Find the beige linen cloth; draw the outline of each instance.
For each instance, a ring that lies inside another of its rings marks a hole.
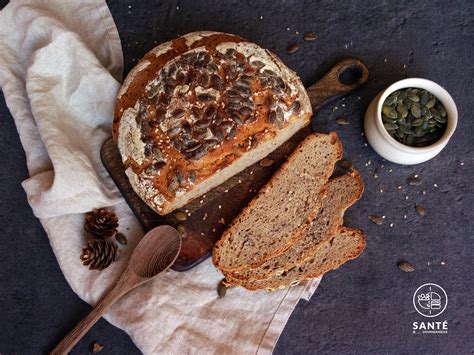
[[[104,1],[58,1],[13,1],[0,12],[0,85],[16,125],[25,152],[30,177],[22,183],[30,205],[44,227],[61,269],[71,287],[80,298],[93,305],[120,275],[134,247],[143,235],[143,231],[100,162],[99,151],[102,144],[109,136],[115,97],[120,84],[123,63],[120,39],[109,9]],[[105,317],[112,324],[126,331],[143,353],[156,354],[161,353],[172,354],[183,353],[224,354],[271,353],[290,315],[300,298],[309,299],[320,281],[272,293],[252,292],[237,288],[230,289],[224,299],[217,298],[216,287],[222,276],[209,259],[191,270],[183,273],[169,271],[151,282],[131,292],[112,307]],[[79,258],[84,239],[82,226],[85,212],[107,205],[117,213],[120,223],[119,229],[129,238],[129,245],[122,248],[120,259],[103,272],[91,271],[82,265]]]

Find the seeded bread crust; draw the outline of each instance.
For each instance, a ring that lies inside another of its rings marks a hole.
[[[295,286],[304,281],[318,277],[332,270],[336,269],[348,261],[357,258],[362,253],[365,248],[365,237],[363,231],[354,228],[340,227],[333,237],[323,242],[312,257],[303,263],[295,266],[284,273],[280,275],[261,280],[253,280],[255,279],[242,280],[225,277],[227,286],[240,286],[252,291],[263,289],[269,291]]]
[[[342,157],[342,145],[335,132],[328,134],[313,134],[304,140],[258,194],[232,223],[214,247],[212,256],[214,264],[224,272],[233,272],[260,266],[268,260],[285,252],[300,238],[304,235],[313,220],[318,213],[325,193],[324,187],[334,168],[334,164]],[[285,195],[281,192],[274,197],[272,193],[281,189],[286,193],[290,192],[291,187],[296,192],[305,194],[307,200],[297,198],[292,201],[279,201]],[[308,155],[320,159],[316,168],[309,172],[309,167],[301,167],[296,164],[304,165],[300,160]],[[276,215],[276,221],[267,221],[268,213],[262,209],[267,203],[271,205],[272,213]],[[297,207],[298,213],[289,217],[284,210],[286,203],[291,203],[291,207]],[[266,223],[270,229],[275,229],[274,235],[261,235],[262,223]],[[235,258],[222,259],[227,248],[238,250]],[[279,227],[283,230],[293,228],[288,234],[282,234]],[[256,247],[255,244],[262,244],[262,247]],[[309,181],[311,186],[305,186]],[[292,178],[297,181],[289,182]],[[266,238],[271,238],[267,242]]]
[[[342,224],[343,220],[344,212],[357,201],[362,197],[364,186],[358,171],[354,170],[349,174],[337,177],[329,181],[326,186],[326,195],[322,201],[322,208],[317,216],[303,236],[294,243],[284,254],[271,258],[257,268],[251,268],[231,273],[225,272],[226,278],[243,280],[250,279],[256,280],[263,279],[282,273],[303,262],[308,258],[315,254],[321,243],[328,239],[330,239]]]
[[[194,32],[162,44],[147,53],[127,77],[118,94],[112,130],[123,160],[125,171],[135,192],[156,212],[163,215],[183,206],[263,158],[276,149],[300,129],[309,124],[312,113],[310,102],[303,85],[297,75],[283,64],[275,54],[237,36],[218,32]]]

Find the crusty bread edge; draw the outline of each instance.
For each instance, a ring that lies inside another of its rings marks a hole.
[[[324,238],[316,245],[312,248],[307,250],[302,259],[294,263],[285,266],[285,269],[291,268],[293,266],[303,263],[318,251],[322,243],[333,237],[343,223],[344,213],[357,202],[361,197],[363,193],[364,189],[364,184],[362,179],[358,171],[354,169],[351,173],[347,174],[347,175],[352,176],[355,180],[359,187],[358,191],[354,194],[353,198],[340,212],[336,217],[335,215],[335,220],[331,227],[326,234]],[[229,272],[225,271],[224,275],[233,279],[243,280],[248,279],[235,272]],[[268,271],[265,275],[258,277],[252,279],[258,280],[262,280],[271,277],[274,271]],[[346,176],[346,175],[335,177],[335,178],[331,180],[337,180],[342,178]],[[267,261],[275,257],[278,257],[281,253],[279,254],[267,259]],[[257,267],[253,267],[249,269],[254,269]],[[289,248],[284,251],[288,251],[291,247]],[[317,214],[314,219],[317,218]],[[332,182],[330,180],[328,183]],[[327,190],[327,185],[325,187]]]
[[[255,202],[263,193],[266,189],[271,188],[274,178],[278,176],[290,166],[304,144],[309,140],[316,139],[320,136],[327,135],[333,140],[337,147],[336,160],[330,165],[332,171],[336,162],[342,158],[342,144],[338,137],[336,132],[331,132],[327,134],[314,133],[303,140],[292,153],[268,182],[261,188],[259,192],[254,198],[234,219],[223,234],[220,240],[215,245],[212,252],[212,259],[215,266],[224,272],[229,272],[238,271],[249,267],[254,268],[260,266],[266,261],[285,252],[297,240],[298,240],[309,227],[311,222],[316,216],[321,206],[316,206],[312,213],[306,218],[306,221],[295,232],[287,245],[277,250],[272,254],[267,257],[257,261],[248,265],[244,265],[238,268],[230,269],[223,268],[219,263],[219,257],[218,250],[231,231],[235,226],[240,216],[249,212]],[[324,187],[327,181],[322,181],[323,188],[317,194],[325,193]],[[319,201],[325,195],[321,195]]]

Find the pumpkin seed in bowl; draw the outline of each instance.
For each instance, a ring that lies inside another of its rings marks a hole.
[[[392,138],[405,145],[415,147],[423,147],[431,145],[440,139],[443,135],[446,129],[447,123],[447,111],[443,105],[433,94],[426,90],[417,88],[406,88],[394,92],[387,97],[384,102],[382,108],[382,120],[385,128]]]

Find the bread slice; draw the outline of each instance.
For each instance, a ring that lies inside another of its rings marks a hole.
[[[251,268],[231,273],[225,273],[226,277],[240,279],[264,279],[277,274],[282,273],[315,254],[321,242],[331,237],[342,223],[345,210],[355,203],[361,197],[363,190],[363,183],[361,178],[357,171],[353,170],[352,173],[337,177],[329,181],[326,188],[327,192],[322,202],[322,207],[318,215],[302,238],[298,240],[283,254],[268,260],[257,268]]]
[[[336,269],[349,260],[357,258],[363,251],[365,247],[365,238],[364,233],[360,230],[341,226],[333,237],[321,243],[314,255],[303,263],[295,266],[277,276],[276,275],[266,279],[260,280],[248,279],[250,280],[242,280],[226,278],[226,284],[240,286],[250,290],[254,290],[263,289],[271,291],[296,285],[305,280],[318,277],[329,271]]]
[[[328,135],[324,134],[314,134],[306,138],[296,149],[273,177],[261,190],[258,194],[232,223],[215,246],[213,252],[213,261],[218,268],[226,272],[242,270],[247,268],[259,266],[267,260],[284,252],[303,235],[318,212],[321,201],[320,191],[332,173],[336,162],[342,156],[342,146],[335,132]]]

